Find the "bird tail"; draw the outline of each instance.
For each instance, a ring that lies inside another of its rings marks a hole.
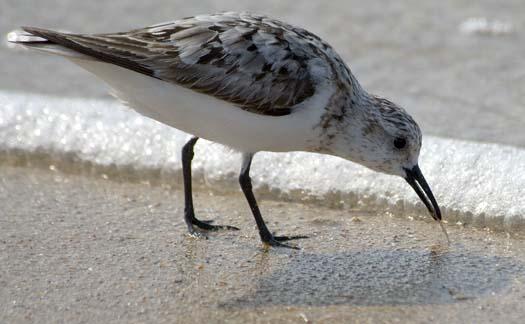
[[[21,47],[33,49],[70,58],[85,59],[93,60],[88,56],[58,44],[54,39],[61,37],[62,33],[45,29],[33,27],[21,27],[21,30],[15,30],[7,34],[7,42],[14,47]]]

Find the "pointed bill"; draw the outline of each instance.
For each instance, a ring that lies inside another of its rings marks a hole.
[[[435,220],[440,221],[442,218],[440,209],[438,204],[436,200],[418,165],[417,165],[410,169],[405,169],[406,173],[406,177],[405,179],[414,190],[425,205]]]

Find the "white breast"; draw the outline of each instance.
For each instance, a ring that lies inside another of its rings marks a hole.
[[[223,144],[244,152],[271,151],[279,152],[286,151],[307,151],[319,143],[314,128],[319,122],[325,106],[333,92],[333,88],[328,85],[319,88],[313,97],[301,103],[301,107],[294,108],[292,114],[284,116],[266,116],[245,111],[226,102],[170,83],[146,76],[139,73],[110,64],[97,61],[69,58],[75,63],[104,80],[115,91],[117,96],[129,104],[131,108],[148,117],[170,126],[205,139]]]

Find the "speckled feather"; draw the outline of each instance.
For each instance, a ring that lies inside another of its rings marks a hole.
[[[421,130],[405,110],[388,100],[372,95],[365,91],[333,48],[313,33],[269,17],[247,13],[229,12],[197,16],[126,32],[86,35],[61,33],[38,28],[24,27],[25,33],[13,33],[10,41],[65,56],[105,80],[115,91],[119,98],[144,115],[195,135],[225,144],[245,152],[305,150],[337,155],[379,171],[395,174],[404,174],[404,165],[416,164],[421,144]],[[152,77],[143,79],[133,73],[129,74],[97,61],[113,64]],[[393,144],[396,138],[403,138],[408,143],[404,149],[396,149]],[[236,107],[240,107],[251,114],[238,114]],[[214,103],[202,97],[220,99]],[[193,90],[189,94],[178,88]],[[164,84],[153,82],[159,80],[168,82]],[[195,91],[207,96],[194,95]]]
[[[230,102],[250,112],[268,115],[285,115],[290,113],[294,107],[312,96],[316,89],[317,77],[311,67],[320,65],[338,74],[342,68],[345,81],[351,84],[352,78],[346,66],[332,48],[318,37],[307,31],[264,16],[242,13],[222,13],[188,18],[121,33],[114,33],[87,35],[59,33],[42,29],[25,27],[26,31],[100,60],[122,66],[153,77],[180,85]]]
[[[146,116],[200,137],[228,145],[241,151],[250,159],[258,151],[273,151],[277,152],[303,150],[336,155],[361,164],[375,170],[404,177],[422,200],[434,219],[441,220],[439,207],[418,165],[422,137],[419,127],[406,111],[388,100],[369,94],[361,87],[339,55],[325,42],[310,32],[264,16],[242,13],[224,13],[198,16],[122,33],[88,35],[68,34],[36,28],[24,28],[25,32],[8,34],[9,41],[64,56],[104,80],[115,90],[115,94],[131,107]]]

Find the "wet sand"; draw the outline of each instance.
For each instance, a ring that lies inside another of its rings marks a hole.
[[[242,231],[211,234],[208,240],[187,237],[182,219],[183,197],[179,190],[145,184],[114,181],[39,169],[2,166],[0,185],[0,287],[0,323],[86,323],[125,323],[242,322],[398,322],[520,322],[525,314],[525,241],[505,234],[448,224],[447,228],[453,243],[448,248],[437,224],[391,217],[374,212],[364,213],[264,200],[261,205],[269,227],[279,233],[311,235],[309,239],[297,241],[302,250],[266,249],[261,245],[251,216],[242,195],[218,195],[203,188],[196,193],[196,210],[199,217],[240,227]]]

